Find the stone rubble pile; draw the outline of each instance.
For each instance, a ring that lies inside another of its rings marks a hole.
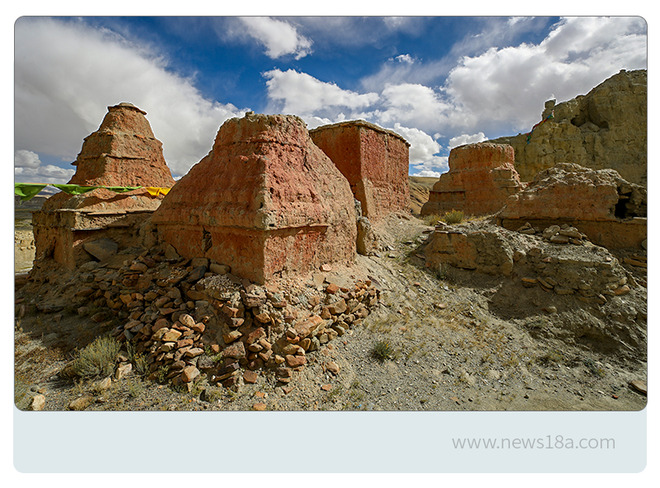
[[[431,235],[425,249],[427,267],[440,269],[446,265],[488,274],[510,276],[518,279],[525,288],[539,287],[544,290],[559,295],[573,295],[580,300],[591,304],[602,305],[608,301],[608,297],[627,295],[635,284],[620,262],[606,248],[594,245],[576,229],[568,225],[552,225],[541,231],[526,223],[515,232],[507,230],[487,221],[481,221],[452,226],[439,225]]]
[[[255,383],[259,375],[268,374],[281,383],[289,383],[293,377],[307,362],[307,354],[316,351],[323,345],[359,326],[378,302],[380,293],[370,281],[358,281],[349,287],[321,281],[318,277],[306,282],[255,284],[230,274],[231,269],[204,258],[180,259],[169,246],[133,256],[116,254],[115,264],[127,256],[123,264],[111,266],[90,262],[80,268],[82,284],[75,294],[79,314],[88,315],[94,322],[111,321],[120,323],[111,331],[113,336],[132,345],[134,352],[145,359],[150,379],[190,388],[194,382],[206,375],[210,383],[231,387],[241,382]]]
[[[578,229],[567,224],[560,225],[552,225],[540,231],[536,230],[528,221],[524,225],[517,229],[517,232],[527,235],[540,235],[549,242],[559,244],[586,245],[589,241],[587,236],[579,231]]]
[[[540,276],[532,277],[523,277],[521,281],[523,285],[528,288],[538,285],[546,291],[553,291],[559,295],[575,295],[584,302],[602,304],[607,303],[607,296],[621,296],[629,293],[631,289],[628,283],[628,279],[616,258],[610,256],[606,256],[585,270],[580,276],[576,273],[566,273],[566,269],[560,270],[556,269],[562,265],[562,258],[555,258],[543,257],[535,251],[526,254],[530,264],[538,270]],[[574,227],[564,224],[560,226],[555,224],[546,228],[539,234],[543,239],[553,244],[585,246],[592,246],[586,235],[581,233]],[[522,234],[531,235],[538,234],[531,224],[527,223],[517,230]],[[557,276],[561,277],[561,284],[556,280]],[[628,258],[624,258],[623,262],[627,264]],[[567,268],[567,263],[562,267]],[[592,270],[595,266],[596,271]]]

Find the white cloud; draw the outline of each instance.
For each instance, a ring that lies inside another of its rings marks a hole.
[[[24,150],[19,150],[15,152],[14,161],[14,166],[17,168],[36,168],[40,166],[41,162],[38,154],[32,151]]]
[[[463,134],[459,136],[454,137],[449,140],[448,147],[450,150],[456,147],[466,144],[478,143],[487,140],[486,135],[482,132],[475,134]]]
[[[418,127],[428,131],[448,123],[448,118],[451,114],[451,105],[444,100],[438,93],[431,88],[420,84],[403,83],[405,84],[387,85],[381,93],[381,101],[382,107],[378,112],[377,116],[381,124],[387,125],[398,122]]]
[[[448,171],[448,156],[434,156],[425,161],[412,164],[410,164],[410,174],[417,176],[427,176],[438,177],[443,173]]]
[[[564,19],[557,23],[545,40],[536,45],[523,43],[516,47],[492,48],[475,57],[464,57],[450,73],[445,86],[447,95],[451,98],[461,116],[451,120],[456,128],[492,130],[498,125],[507,124],[509,129],[523,130],[538,121],[545,101],[554,94],[560,102],[585,93],[621,69],[637,69],[646,67],[646,27],[643,20],[638,18],[577,18]]]
[[[335,113],[340,108],[347,108],[355,110],[367,107],[377,101],[378,95],[374,93],[361,94],[351,91],[342,89],[335,84],[321,81],[305,73],[301,73],[291,69],[284,71],[274,69],[263,74],[268,81],[266,82],[268,95],[275,106],[272,110],[304,116],[318,111],[319,115],[329,110]]]
[[[550,34],[539,43],[510,44],[521,35],[545,27],[548,19],[529,17],[487,18],[479,20],[481,29],[477,34],[471,32],[453,46],[449,53],[440,59],[404,61],[406,55],[388,59],[379,70],[361,80],[362,88],[380,94],[380,99],[368,112],[375,122],[385,125],[398,123],[451,137],[455,134],[483,132],[491,138],[527,130],[539,120],[545,99],[555,98],[560,102],[585,93],[621,69],[638,69],[646,67],[646,26],[642,18],[578,17],[563,19],[551,27]]]
[[[395,123],[393,129],[397,133],[406,139],[410,143],[409,158],[411,163],[417,163],[427,161],[433,158],[433,155],[441,151],[441,145],[434,140],[427,134],[419,129],[415,128],[404,127],[399,123]]]
[[[289,54],[294,55],[295,59],[299,59],[309,54],[311,51],[312,42],[305,37],[299,34],[294,26],[287,22],[266,17],[245,17],[239,19],[248,30],[245,33],[256,40],[266,48],[266,54],[272,59],[276,59]]]
[[[157,138],[163,142],[164,156],[173,173],[184,174],[208,152],[219,126],[228,118],[243,114],[237,108],[205,99],[189,80],[168,71],[166,61],[156,54],[134,45],[116,34],[91,28],[82,22],[40,18],[20,18],[15,25],[15,144],[17,149],[73,160],[80,149],[84,138],[98,128],[109,106],[122,102],[131,102],[147,112],[147,117]]]
[[[75,172],[73,169],[66,169],[53,165],[48,164],[35,167],[16,167],[14,171],[15,175],[15,179],[17,182],[44,183],[65,183],[69,181]]]
[[[416,173],[411,176],[427,177],[431,177],[438,178],[440,177],[442,173],[437,171],[429,170],[423,170]]]
[[[66,169],[50,164],[44,165],[37,153],[27,150],[16,150],[14,157],[14,178],[16,182],[47,183],[64,183],[70,180],[76,170],[70,169]]]

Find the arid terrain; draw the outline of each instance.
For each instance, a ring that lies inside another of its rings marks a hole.
[[[462,272],[435,273],[426,269],[420,249],[433,227],[413,215],[392,215],[378,229],[383,249],[371,256],[358,255],[354,269],[334,269],[304,284],[311,288],[321,288],[329,282],[341,283],[355,276],[367,276],[380,291],[379,303],[365,321],[307,356],[307,365],[284,385],[271,376],[261,374],[255,384],[240,380],[232,389],[209,384],[205,378],[186,389],[150,380],[135,367],[125,373],[81,379],[63,377],[61,372],[100,331],[102,324],[66,304],[34,303],[20,292],[23,276],[17,275],[17,317],[15,331],[15,401],[18,408],[30,410],[34,396],[43,396],[43,410],[83,409],[88,410],[421,410],[638,410],[644,408],[647,399],[640,389],[646,382],[646,351],[613,351],[581,336],[576,330],[561,330],[561,324],[579,323],[581,310],[571,310],[556,296],[546,293],[547,300],[532,298],[517,316],[511,316],[497,306],[497,299],[506,286],[504,279]],[[17,224],[17,236],[23,232]]]
[[[296,115],[246,114],[224,121],[209,153],[175,183],[145,112],[127,101],[110,107],[97,131],[85,138],[70,182],[56,195],[15,205],[15,404],[24,410],[434,410],[641,410],[647,403],[647,274],[646,71],[620,71],[587,94],[566,102],[546,101],[540,122],[529,134],[453,147],[440,178],[409,177],[410,144],[402,135],[361,119],[312,128]]]

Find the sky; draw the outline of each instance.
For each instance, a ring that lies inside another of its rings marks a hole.
[[[59,17],[21,17],[14,23],[14,173],[16,182],[66,183],[74,173],[74,161],[86,136],[97,130],[109,106],[128,101],[144,110],[156,136],[163,144],[164,156],[175,178],[182,176],[210,151],[217,131],[227,118],[240,117],[247,111],[300,115],[310,128],[345,120],[363,119],[401,134],[410,144],[410,175],[437,177],[446,170],[449,151],[458,145],[528,132],[540,119],[545,100],[565,101],[585,93],[622,69],[647,68],[647,24],[642,17],[463,17],[459,16],[393,17],[263,17],[259,16]]]

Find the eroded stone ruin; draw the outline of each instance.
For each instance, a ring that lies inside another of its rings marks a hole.
[[[514,148],[504,144],[478,143],[465,145],[452,149],[449,158],[449,172],[442,174],[430,193],[429,200],[421,209],[421,215],[440,215],[453,210],[461,211],[468,215],[486,215],[498,212],[506,202],[508,197],[520,191],[521,183],[514,166]]]
[[[89,316],[96,334],[108,332],[146,357],[149,378],[189,387],[204,374],[211,383],[231,387],[241,382],[254,382],[263,371],[285,386],[306,363],[306,355],[360,324],[379,300],[379,291],[366,276],[336,277],[331,271],[352,266],[357,251],[375,242],[374,232],[364,232],[358,240],[358,227],[365,224],[347,178],[309,136],[305,123],[297,116],[247,114],[227,121],[219,129],[211,152],[174,185],[162,155],[161,144],[154,137],[142,111],[128,103],[111,107],[99,130],[85,139],[72,183],[81,185],[173,187],[164,198],[154,198],[142,189],[120,194],[99,188],[83,195],[55,194],[34,218],[40,257],[25,288],[41,298],[35,307],[45,314],[72,307],[82,316]],[[364,156],[361,188],[367,188],[365,206],[376,217],[406,208],[407,184],[407,142],[371,125],[365,141],[389,161],[386,173],[379,173],[374,161]],[[355,155],[365,150],[360,139],[353,142]],[[383,184],[398,191],[387,195]],[[68,272],[46,264],[62,264]]]
[[[543,309],[549,319],[534,333],[561,338],[568,343],[578,342],[633,358],[645,357],[646,319],[646,261],[647,211],[646,178],[646,71],[620,72],[585,95],[559,105],[553,100],[546,102],[541,122],[531,133],[455,148],[450,155],[450,169],[436,184],[422,213],[441,216],[451,210],[463,210],[469,221],[456,225],[438,223],[423,247],[426,266],[441,275],[493,285],[489,305],[491,310],[504,317],[513,319],[529,316],[531,310]],[[480,156],[480,148],[494,148],[511,157],[492,160],[505,162],[511,185],[504,185],[508,195],[497,187],[489,158]],[[458,155],[467,158],[457,165]]]
[[[572,316],[561,322],[561,326],[537,332],[561,337],[568,342],[582,340],[594,347],[612,351],[634,358],[644,357],[646,331],[645,282],[645,263],[618,258],[605,248],[591,243],[588,238],[574,227],[567,225],[552,225],[537,233],[531,226],[526,225],[517,230],[509,230],[487,219],[449,226],[438,225],[425,244],[424,250],[426,266],[434,271],[460,279],[469,279],[475,273],[496,278],[497,283],[489,304],[493,311],[506,317],[513,318],[526,315],[525,310],[542,308],[547,314],[582,311],[578,321]]]
[[[143,189],[120,193],[101,188],[79,195],[72,195],[62,192],[47,199],[40,212],[33,213],[33,221],[36,249],[36,267],[50,259],[70,269],[92,258],[92,255],[104,256],[107,250],[116,250],[118,246],[127,247],[138,242],[138,229],[160,204],[163,196],[153,196]],[[129,103],[122,103],[109,108],[98,130],[87,137],[75,162],[76,172],[68,183],[84,186],[116,186],[171,187],[174,181],[163,157],[161,142],[156,139],[143,111]]]
[[[647,231],[647,203],[646,188],[626,181],[616,171],[609,169],[593,170],[574,164],[557,164],[556,166],[538,173],[534,179],[520,192],[510,197],[506,204],[497,215],[498,222],[506,228],[515,230],[524,225],[535,227],[540,231],[554,224],[569,224],[588,236],[591,241],[608,249],[639,248],[646,239]]]
[[[349,182],[354,195],[361,205],[362,214],[374,223],[392,212],[407,211],[410,197],[408,182],[409,160],[408,152],[410,144],[398,134],[362,120],[357,120],[322,126],[310,131],[310,135],[314,143],[326,153]]]
[[[212,151],[178,182],[152,218],[161,237],[185,257],[207,257],[219,263],[229,265],[235,274],[261,284],[272,278],[295,273],[307,273],[326,263],[350,264],[354,259],[356,242],[356,219],[353,198],[348,182],[325,154],[312,143],[304,121],[294,116],[248,114],[242,118],[229,119],[219,130]]]
[[[560,163],[546,170],[539,172],[531,182],[521,182],[514,167],[514,152],[511,146],[487,142],[466,145],[455,148],[451,151],[449,160],[450,170],[442,175],[431,191],[428,202],[422,207],[421,215],[441,215],[452,210],[459,210],[468,216],[484,216],[495,215],[499,225],[515,230],[524,225],[534,227],[539,233],[550,225],[567,224],[580,230],[594,243],[611,249],[638,248],[646,238],[646,190],[643,186],[628,182],[612,169],[593,170],[576,164]]]

